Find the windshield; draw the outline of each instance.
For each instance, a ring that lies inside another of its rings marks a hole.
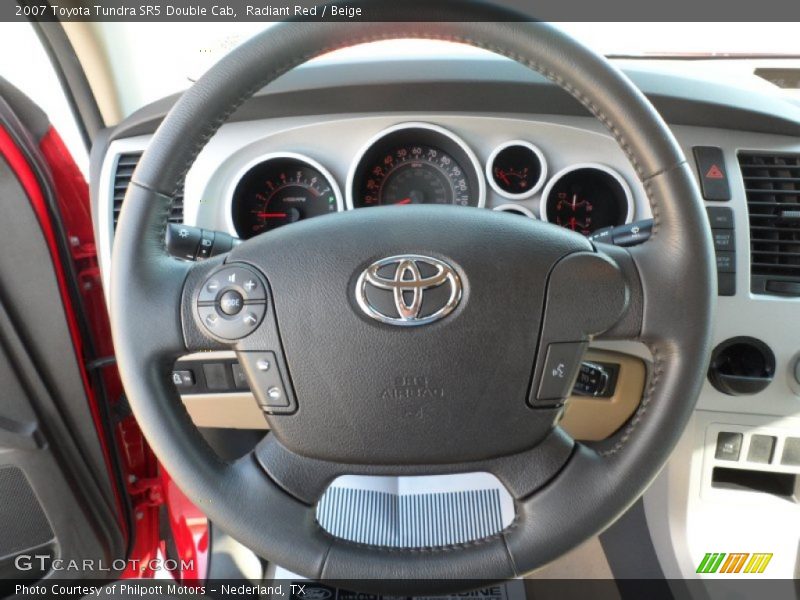
[[[116,77],[129,79],[119,88],[129,90],[130,96],[122,99],[125,114],[149,102],[186,88],[223,55],[242,42],[272,24],[266,23],[107,23],[93,24],[107,51]],[[796,23],[658,23],[557,23],[559,27],[599,52],[612,56],[641,57],[720,57],[729,56],[800,55]],[[325,60],[373,59],[378,60],[395,57],[422,56],[483,55],[483,51],[440,42],[407,41],[403,42],[387,42],[354,48],[328,56]]]
[[[273,24],[260,22],[198,22],[176,23],[150,22],[104,22],[88,24],[107,58],[118,94],[119,118],[123,118],[146,104],[187,88],[228,51]],[[800,56],[796,23],[577,23],[556,23],[556,25],[597,51],[612,57],[700,58],[722,58]],[[322,58],[317,62],[337,62],[353,60],[384,60],[396,58],[445,58],[462,56],[491,57],[489,53],[462,45],[416,40],[403,40],[361,46],[334,53]],[[35,35],[28,23],[4,24],[0,47],[10,57],[17,48],[36,46]],[[25,81],[30,65],[24,61],[11,61],[3,74],[12,81]],[[711,75],[724,76],[724,65],[716,65]],[[46,103],[50,94],[42,94],[41,101]]]

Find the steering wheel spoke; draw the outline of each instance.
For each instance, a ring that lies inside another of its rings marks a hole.
[[[623,323],[627,319],[635,323],[637,316],[631,314],[631,296],[638,293],[635,272],[624,250],[608,253],[599,247],[593,251],[584,251],[568,254],[555,264],[548,277],[546,298],[537,354],[528,404],[537,409],[561,406],[570,394],[584,354],[591,340],[608,333],[615,328],[629,327]]]
[[[273,434],[266,435],[253,451],[253,456],[269,478],[276,482],[280,487],[303,503],[314,506],[333,480],[343,475],[384,476],[411,477],[415,476],[486,472],[495,475],[515,500],[528,497],[552,479],[566,463],[572,453],[574,441],[561,430],[553,430],[541,443],[530,449],[511,455],[478,461],[443,464],[404,464],[386,465],[366,463],[350,464],[301,456],[290,450]]]

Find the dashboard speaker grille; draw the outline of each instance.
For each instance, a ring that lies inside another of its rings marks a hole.
[[[132,152],[118,155],[114,176],[113,195],[113,224],[115,230],[117,225],[125,195],[133,173],[139,160],[142,156],[142,152]],[[177,195],[174,197],[169,221],[173,223],[183,223],[184,209],[183,184],[181,186]]]
[[[740,152],[738,156],[747,199],[750,229],[751,273],[751,289],[753,293],[766,294],[800,295],[800,154],[781,154],[750,152]]]

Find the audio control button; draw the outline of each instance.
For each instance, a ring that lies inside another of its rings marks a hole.
[[[242,296],[237,290],[228,290],[221,295],[218,302],[219,309],[227,315],[235,315],[241,312],[244,305],[244,301]]]
[[[226,266],[213,273],[205,282],[199,293],[198,300],[199,304],[216,302],[229,291],[233,291],[240,295],[245,304],[267,302],[266,287],[260,276],[251,267],[239,266]]]
[[[237,340],[245,337],[254,332],[263,320],[266,310],[266,304],[247,304],[244,309],[232,315],[226,314],[217,305],[202,305],[198,307],[198,314],[201,322],[208,331],[215,336],[227,340]]]

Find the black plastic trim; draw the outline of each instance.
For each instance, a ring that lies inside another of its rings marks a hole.
[[[53,67],[72,112],[86,148],[90,149],[97,133],[105,127],[105,123],[85,73],[71,43],[59,22],[31,22]]]
[[[446,111],[519,114],[548,114],[570,116],[590,116],[576,100],[543,77],[513,63],[484,59],[480,60],[425,60],[423,69],[416,61],[393,61],[302,67],[285,75],[246,103],[230,118],[231,122],[267,118],[364,112],[393,112]],[[716,84],[705,99],[690,97],[688,88],[669,95],[653,91],[659,83],[666,84],[671,77],[655,75],[639,69],[624,70],[670,124],[721,128],[784,135],[800,135],[800,109],[775,97],[762,95],[754,101],[733,103],[731,97],[743,94],[741,89]],[[153,133],[181,94],[174,94],[141,108],[116,126],[106,142],[121,138]],[[766,104],[759,110],[759,98]]]

